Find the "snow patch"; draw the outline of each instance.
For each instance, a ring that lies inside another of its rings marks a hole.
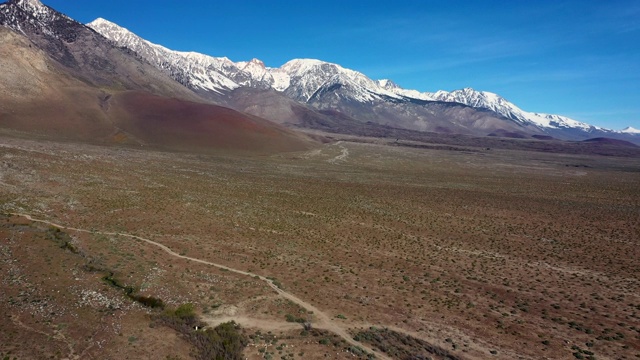
[[[47,7],[42,4],[39,0],[20,0],[16,2],[16,5],[27,11],[31,13],[36,17],[44,15],[48,13]]]

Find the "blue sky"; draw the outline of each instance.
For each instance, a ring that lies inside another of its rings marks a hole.
[[[267,66],[278,67],[292,58],[315,58],[336,63],[364,73],[374,79],[390,78],[402,87],[421,91],[452,90],[467,87],[498,93],[525,110],[558,114],[596,125],[617,129],[629,126],[640,128],[640,1],[491,1],[429,1],[324,0],[320,1],[210,0],[155,1],[147,0],[72,1],[66,0],[41,0],[46,4],[84,23],[101,17],[119,24],[149,40],[177,50],[197,51],[214,56],[226,56],[235,62],[259,57]]]

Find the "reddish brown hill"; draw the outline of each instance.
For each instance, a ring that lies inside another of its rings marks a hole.
[[[116,126],[147,144],[168,147],[173,149],[202,151],[209,149],[220,149],[274,152],[302,150],[309,147],[310,141],[302,136],[269,121],[220,106],[166,98],[139,91],[118,93],[110,102],[110,114]]]

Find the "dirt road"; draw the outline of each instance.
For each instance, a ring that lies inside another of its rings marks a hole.
[[[352,337],[349,333],[326,314],[311,304],[303,300],[292,294],[281,289],[273,283],[273,281],[262,276],[223,265],[207,261],[178,254],[163,244],[139,236],[123,233],[94,231],[66,226],[49,221],[33,218],[30,214],[13,213],[9,213],[10,215],[23,217],[31,221],[46,224],[60,229],[78,232],[99,234],[103,235],[127,237],[153,245],[161,249],[171,256],[215,267],[239,274],[259,279],[265,282],[276,292],[281,296],[291,301],[304,308],[308,311],[312,311],[318,321],[313,324],[314,328],[323,329],[335,333],[351,345],[356,346],[370,353],[375,354],[378,358],[383,359],[392,360],[384,354],[375,351],[366,345],[356,341]],[[245,325],[249,325],[248,319],[245,319]]]

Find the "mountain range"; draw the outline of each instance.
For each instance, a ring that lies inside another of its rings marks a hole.
[[[268,68],[258,59],[235,63],[225,57],[214,57],[192,52],[177,52],[152,43],[124,28],[100,17],[87,25],[119,46],[132,50],[151,63],[167,71],[188,87],[206,92],[227,93],[239,88],[273,89],[299,102],[310,104],[319,109],[326,108],[331,97],[345,99],[365,104],[373,104],[380,101],[416,103],[425,102],[442,102],[463,104],[478,109],[490,110],[525,127],[531,125],[544,132],[571,138],[591,137],[595,134],[632,133],[628,131],[617,132],[577,121],[564,116],[527,112],[496,94],[467,88],[451,92],[439,91],[432,93],[403,89],[388,79],[375,81],[361,73],[330,63],[312,59],[296,59],[288,62],[279,68]],[[427,126],[417,126],[417,130],[425,130]],[[349,91],[339,91],[346,87]],[[326,92],[331,95],[327,100]]]
[[[496,94],[467,88],[450,92],[438,91],[433,93],[404,89],[389,80],[374,80],[361,73],[335,64],[313,59],[294,59],[278,68],[267,67],[259,60],[236,62],[224,57],[214,57],[193,52],[178,52],[150,42],[116,24],[100,18],[86,25],[77,22],[36,0],[12,0],[0,5],[1,45],[7,56],[2,58],[4,72],[0,90],[8,99],[0,109],[0,127],[21,131],[35,129],[48,135],[57,132],[67,137],[96,138],[106,142],[121,141],[145,145],[162,144],[174,148],[206,147],[224,143],[224,147],[256,147],[276,150],[304,148],[312,140],[294,129],[305,128],[356,135],[383,135],[392,132],[455,134],[480,137],[491,136],[530,139],[582,140],[605,137],[640,143],[640,132],[630,127],[620,132],[594,126],[562,116],[527,112]],[[46,120],[36,109],[58,107]],[[67,133],[61,121],[75,124],[76,133]]]

